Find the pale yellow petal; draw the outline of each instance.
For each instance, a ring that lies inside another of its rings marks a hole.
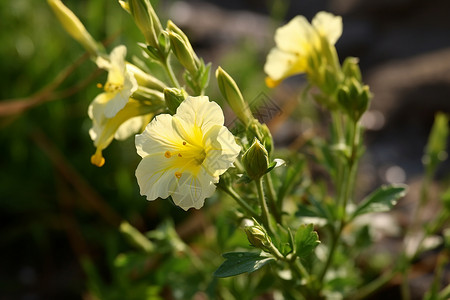
[[[183,140],[178,133],[174,130],[173,117],[167,114],[160,114],[154,118],[154,120],[148,124],[142,134],[137,134],[135,140],[137,152],[141,157],[145,157],[151,154],[158,153],[164,154],[167,151],[173,151],[179,147],[179,145],[183,143]]]
[[[202,168],[213,177],[218,179],[218,176],[222,175],[227,169],[233,166],[233,163],[241,151],[241,147],[236,142],[234,137],[226,127],[222,126],[213,126],[205,135],[205,147],[207,155],[202,165]]]
[[[342,19],[340,16],[336,16],[330,13],[322,11],[317,14],[312,21],[312,24],[317,31],[323,36],[327,37],[328,40],[331,45],[335,44],[342,34],[343,27],[342,23]]]
[[[275,40],[277,48],[284,51],[293,53],[297,53],[300,55],[305,55],[307,50],[303,48],[311,39],[315,34],[311,24],[307,21],[305,17],[301,16],[296,16],[289,22],[285,25],[277,29],[275,35]]]
[[[124,83],[125,65],[126,47],[124,45],[120,45],[113,49],[110,54],[110,60],[111,64],[109,70],[108,76],[108,80],[106,81],[116,84],[122,84]]]
[[[178,179],[175,175],[175,171],[171,167],[169,160],[160,157],[156,155],[149,155],[143,158],[136,169],[136,176],[140,190],[141,195],[146,195],[148,200],[154,200],[158,198],[166,198],[170,195],[170,191],[175,191],[178,184]]]
[[[133,117],[121,124],[115,133],[114,138],[118,140],[124,140],[137,133],[140,133],[143,127],[147,124],[149,120],[148,115],[144,116],[139,116]]]
[[[105,70],[109,70],[111,68],[111,64],[109,60],[104,58],[105,57],[98,56],[95,61],[99,69],[100,68]]]
[[[296,74],[305,72],[307,67],[306,61],[305,57],[300,57],[292,53],[287,52],[274,48],[269,52],[266,63],[264,67],[265,72],[272,80],[276,81],[281,80],[289,76]]]
[[[206,96],[201,96],[197,97],[188,97],[181,103],[176,112],[176,117],[183,120],[184,122],[194,124],[198,127],[204,132],[208,131],[211,126],[224,124],[224,116],[222,110],[218,104],[213,101],[209,101],[209,98]]]
[[[107,118],[104,113],[103,114],[106,104],[93,101],[89,108],[89,114],[93,122],[93,125],[89,132],[94,144],[97,148],[104,149],[110,144],[120,126],[130,119],[138,116],[147,115],[151,112],[152,107],[143,105],[137,101],[131,101],[112,118]],[[129,134],[134,134],[140,131],[141,127],[136,130],[137,131],[132,132],[136,127],[126,129]]]
[[[105,104],[105,108],[104,113],[107,118],[111,118],[115,116],[128,102],[130,96],[129,91],[120,91],[116,93],[106,93],[104,94],[109,94],[108,97],[110,97],[109,101]]]
[[[203,206],[205,198],[211,197],[216,188],[213,182],[213,178],[205,172],[200,172],[197,176],[193,176],[188,173],[183,173],[179,179],[176,186],[175,190],[171,191],[171,195],[173,200],[175,204],[181,207],[182,209],[187,210],[190,208],[200,209]]]

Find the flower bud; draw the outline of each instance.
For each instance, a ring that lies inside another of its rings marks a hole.
[[[267,172],[269,165],[268,152],[260,142],[259,140],[255,138],[251,146],[243,155],[242,160],[243,164],[248,176],[252,179],[256,180],[260,178]]]
[[[347,57],[343,63],[342,68],[342,73],[343,71],[345,77],[348,78],[354,78],[360,82],[362,78],[359,66],[358,65],[358,58],[354,57]]]
[[[178,34],[184,41],[187,45],[191,46],[190,42],[188,38],[184,32],[174,23],[170,20],[168,20],[167,25],[168,32],[169,31]],[[192,50],[192,47],[191,48]]]
[[[65,6],[60,0],[47,0],[48,3],[63,26],[66,31],[76,40],[83,45],[83,46],[91,55],[96,56],[99,51],[99,46],[93,38],[89,33],[81,22],[70,9]]]
[[[216,77],[220,91],[223,96],[234,112],[241,122],[246,126],[250,125],[251,121],[254,119],[248,105],[244,101],[243,97],[239,88],[233,78],[220,67],[216,71]]]
[[[162,30],[162,26],[159,19],[156,14],[149,0],[130,0],[126,1],[122,1],[120,2],[123,8],[128,11],[133,17],[136,24],[143,34],[148,45],[153,46],[151,47],[159,48],[158,38]]]
[[[165,88],[164,91],[164,96],[166,104],[169,110],[172,114],[175,114],[178,107],[186,98],[188,95],[183,89],[171,88]]]
[[[169,30],[169,37],[171,44],[171,48],[179,61],[191,74],[196,74],[198,69],[198,59],[195,54],[189,41],[187,41],[181,36],[179,34]]]
[[[271,240],[264,228],[259,225],[254,225],[252,226],[248,226],[244,227],[244,230],[251,245],[255,247],[263,250],[268,251],[268,248],[271,243]]]
[[[337,99],[339,103],[344,110],[353,120],[358,121],[363,114],[367,110],[371,98],[371,94],[367,85],[361,86],[360,82],[353,77],[338,88],[337,95]]]
[[[273,149],[273,139],[270,131],[266,124],[261,124],[258,120],[254,119],[251,124],[247,127],[247,140],[251,140],[256,137],[257,138],[261,141],[265,149],[267,150],[268,154],[272,154],[271,153]]]

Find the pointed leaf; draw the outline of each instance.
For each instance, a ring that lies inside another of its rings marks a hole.
[[[314,229],[314,224],[303,224],[298,229],[295,236],[296,250],[299,257],[303,257],[307,256],[312,253],[315,248],[320,244],[320,241],[317,233]]]
[[[353,214],[352,218],[356,217],[356,216],[368,213],[389,211],[397,202],[397,200],[405,195],[407,190],[407,186],[402,184],[394,184],[392,185],[384,185],[379,188],[374,192],[368,196],[359,204],[357,208]]]
[[[226,259],[219,268],[215,271],[214,276],[217,277],[228,277],[238,275],[246,272],[250,273],[257,270],[262,267],[266,264],[275,259],[271,257],[263,256],[259,253],[245,252],[232,252],[223,254],[223,257]]]

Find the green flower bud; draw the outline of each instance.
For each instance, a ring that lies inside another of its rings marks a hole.
[[[168,20],[167,25],[167,30],[174,33],[178,34],[184,41],[187,45],[191,46],[190,42],[188,38],[184,32],[174,23],[170,20]],[[192,50],[192,47],[191,48]]]
[[[218,84],[221,93],[236,115],[239,119],[245,126],[249,126],[252,120],[254,119],[248,105],[244,101],[243,97],[239,88],[233,78],[220,67],[216,71],[216,77]]]
[[[244,230],[247,236],[247,238],[251,245],[255,247],[263,250],[268,251],[268,248],[271,243],[271,240],[264,228],[259,225],[255,225],[253,226],[248,226],[244,227]]]
[[[169,110],[174,115],[179,105],[185,100],[188,95],[183,89],[171,88],[165,88],[164,91],[164,96],[166,104]]]
[[[181,36],[179,34],[172,31],[169,31],[168,33],[171,44],[171,48],[179,61],[191,74],[196,74],[198,70],[198,59],[192,48],[191,44],[187,39],[187,41]]]
[[[251,146],[243,155],[242,160],[243,164],[248,176],[252,179],[256,180],[260,178],[267,172],[269,165],[268,152],[260,142],[259,140],[255,138]]]
[[[253,120],[251,124],[251,125],[247,127],[247,140],[251,140],[256,137],[259,140],[261,140],[264,147],[267,151],[270,155],[273,149],[273,139],[270,131],[266,124],[261,124],[258,120],[254,119]]]
[[[367,110],[371,99],[371,95],[368,85],[362,86],[360,82],[354,78],[350,78],[352,79],[346,80],[345,85],[341,85],[338,89],[337,94],[337,98],[339,103],[344,110],[353,120],[358,121],[366,110]]]
[[[133,17],[136,24],[143,34],[148,45],[153,46],[151,47],[159,48],[158,37],[162,31],[162,27],[160,22],[149,0],[123,0],[119,1],[122,7],[130,13]]]
[[[66,31],[76,40],[83,45],[83,46],[92,56],[97,56],[99,51],[99,46],[97,43],[89,33],[81,22],[72,11],[68,8],[59,0],[47,0],[48,3],[63,26]]]
[[[345,77],[348,78],[354,78],[359,81],[363,80],[361,74],[360,69],[358,63],[358,58],[354,57],[347,57],[343,63],[342,68],[342,73],[343,71]]]

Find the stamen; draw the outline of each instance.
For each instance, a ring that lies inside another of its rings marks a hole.
[[[182,157],[183,156],[179,153],[178,152],[178,157]]]
[[[186,145],[186,143],[187,142],[183,141],[183,145]]]
[[[175,172],[175,178],[176,176],[179,180],[181,178],[182,174],[181,172]]]
[[[170,152],[168,151],[167,150],[164,154],[164,155],[166,158],[170,158],[172,156]]]
[[[98,149],[97,149],[94,155],[91,156],[91,162],[92,164],[97,166],[98,167],[102,167],[104,165],[105,161],[104,157],[102,155],[102,151]]]
[[[97,83],[96,87],[100,89],[101,88],[104,86],[100,83]]]

